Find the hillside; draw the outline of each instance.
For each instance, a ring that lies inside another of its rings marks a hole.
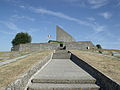
[[[102,54],[91,51],[86,51],[76,50],[72,50],[70,51],[81,59],[88,63],[89,64],[94,67],[98,70],[111,78],[115,81],[119,83],[120,83],[120,58],[118,57],[113,56],[109,55]],[[107,51],[114,51],[112,50],[104,50]]]
[[[20,75],[27,71],[33,66],[39,62],[41,61],[39,60],[43,60],[50,52],[51,54],[51,51],[40,51],[42,52],[35,53],[32,55],[25,58],[19,60],[15,62],[10,63],[2,66],[0,66],[0,88],[7,85],[8,84],[16,80],[19,75]]]

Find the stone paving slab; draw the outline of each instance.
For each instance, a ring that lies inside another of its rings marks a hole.
[[[38,83],[34,83],[30,85],[28,89],[29,90],[99,90],[99,87],[97,85],[93,84],[42,84]]]
[[[55,53],[68,53],[68,51],[66,50],[56,50]]]
[[[44,82],[51,83],[95,83],[96,80],[86,72],[82,69],[80,68],[69,59],[52,59],[50,63],[45,67],[43,68],[45,69],[40,70],[32,80],[33,83],[46,83]]]
[[[52,59],[70,59],[71,55],[70,53],[54,53]]]

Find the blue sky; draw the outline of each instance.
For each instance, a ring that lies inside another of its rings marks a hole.
[[[0,43],[1,41],[0,47],[0,51],[9,51],[12,45],[11,44],[12,39],[15,37],[16,33],[21,32],[28,32],[32,37],[32,42],[37,43],[43,42],[47,42],[48,40],[48,35],[52,35],[51,39],[54,40],[56,39],[56,25],[58,25],[64,29],[64,30],[70,34],[78,41],[92,41],[95,45],[97,44],[101,44],[103,48],[114,49],[120,49],[120,0],[0,0]]]

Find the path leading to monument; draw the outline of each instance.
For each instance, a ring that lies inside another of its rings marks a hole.
[[[99,90],[99,87],[96,85],[95,84],[96,80],[81,68],[79,67],[74,63],[70,60],[70,53],[67,52],[67,51],[59,50],[61,51],[57,51],[54,53],[52,58],[46,66],[40,70],[32,77],[31,82],[28,86],[28,90]]]

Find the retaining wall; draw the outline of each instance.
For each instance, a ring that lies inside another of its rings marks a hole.
[[[50,50],[55,50],[60,47],[60,44],[58,43],[30,43],[26,44],[22,44],[15,46],[14,46],[12,50],[15,51],[35,51]],[[89,48],[90,49],[96,48],[92,43],[91,41],[83,41],[85,42],[81,41],[83,42],[79,41],[81,42],[67,42],[63,43],[67,50],[73,50],[77,49],[75,50],[82,49],[87,49],[88,46]]]
[[[120,90],[120,84],[114,81],[107,76],[100,72],[96,69],[88,64],[89,63],[84,62],[84,61],[73,54],[71,54],[71,60],[84,70],[87,72],[97,80],[96,84],[99,86],[100,86],[100,90]]]
[[[23,75],[18,78],[18,79],[7,86],[4,90],[24,90],[28,82],[32,75],[36,73],[49,59],[50,61],[50,59],[52,56],[52,54],[51,54],[46,57],[45,58],[45,59],[40,61],[37,65],[33,66],[30,70]],[[2,90],[3,90],[3,89],[2,88]]]
[[[90,50],[91,49],[95,48],[95,47],[91,41],[81,41],[79,42],[69,42],[65,43],[66,49],[69,50],[78,50],[83,49],[84,50],[88,48],[88,46]]]
[[[19,50],[20,51],[28,50],[29,51],[36,51],[49,50],[54,50],[58,48],[59,46],[59,44],[57,43],[30,43],[28,44],[21,44]]]

